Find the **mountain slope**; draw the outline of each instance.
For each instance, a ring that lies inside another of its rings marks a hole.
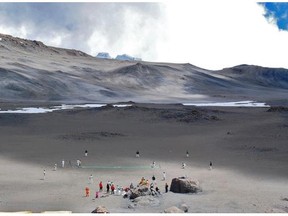
[[[182,64],[120,61],[116,60],[95,58],[80,51],[45,46],[42,42],[22,39],[0,34],[0,101],[24,101],[73,102],[114,102],[131,100],[141,102],[167,102],[174,103],[190,101],[250,99],[255,100],[281,100],[286,98],[288,94],[288,70],[267,68],[256,66],[242,65],[217,71],[206,70],[189,64]]]

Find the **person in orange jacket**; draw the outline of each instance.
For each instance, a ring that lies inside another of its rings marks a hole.
[[[87,186],[85,189],[86,197],[89,197],[90,193],[90,190]]]

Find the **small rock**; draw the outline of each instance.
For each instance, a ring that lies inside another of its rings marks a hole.
[[[175,206],[171,206],[173,207],[170,207],[164,210],[164,213],[183,213],[185,212]]]
[[[189,207],[185,204],[181,204],[179,208],[180,209],[186,213],[188,212]]]
[[[109,213],[109,212],[105,206],[98,206],[96,209],[91,212],[92,213]]]
[[[134,209],[135,208],[134,205],[130,204],[128,206],[129,209]]]

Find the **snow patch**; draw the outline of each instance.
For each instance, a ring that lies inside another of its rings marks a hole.
[[[106,104],[89,104],[71,105],[63,104],[60,106],[54,106],[50,108],[36,107],[30,107],[13,110],[1,110],[0,108],[0,114],[11,113],[28,114],[47,113],[60,110],[72,110],[76,108],[98,108],[108,105]],[[116,104],[112,106],[121,108],[125,107],[132,106],[131,104]]]
[[[252,101],[239,101],[237,102],[218,102],[200,103],[183,103],[184,106],[198,106],[203,107],[207,106],[224,107],[271,107],[265,103]]]

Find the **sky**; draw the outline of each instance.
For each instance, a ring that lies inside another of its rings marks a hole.
[[[23,38],[42,41],[47,45],[81,50],[91,55],[96,56],[98,52],[109,52],[112,57],[124,53],[135,57],[139,57],[146,61],[163,62],[188,63],[204,68],[215,70],[242,64],[249,64],[270,67],[281,67],[288,68],[288,63],[286,53],[288,49],[288,3],[280,2],[261,3],[251,0],[184,0],[166,1],[160,2],[132,2],[122,3],[118,2],[102,3],[98,2],[74,3],[64,2],[60,3],[52,2],[29,2],[0,3],[0,32]]]

